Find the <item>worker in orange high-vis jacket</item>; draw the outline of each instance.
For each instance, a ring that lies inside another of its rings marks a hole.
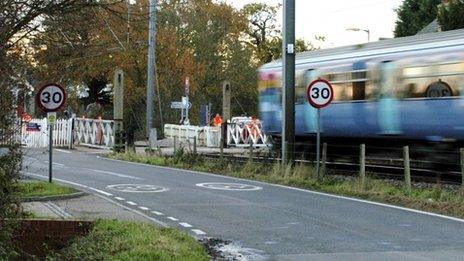
[[[222,118],[219,114],[215,114],[217,115],[213,118],[213,125],[217,127],[220,127],[222,124],[223,123]]]

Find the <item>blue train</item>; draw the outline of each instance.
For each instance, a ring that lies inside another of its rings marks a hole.
[[[301,53],[296,56],[296,84],[295,88],[296,124],[295,128],[297,139],[313,137],[316,130],[316,110],[309,105],[306,98],[306,88],[311,81],[318,78],[328,79],[334,89],[334,100],[332,104],[321,111],[322,127],[322,136],[332,138],[375,139],[384,141],[386,137],[394,139],[409,140],[436,141],[443,140],[464,141],[464,29],[445,32],[434,33],[379,41],[365,44]],[[259,109],[265,133],[279,138],[282,130],[282,76],[281,59],[262,66],[259,70]]]

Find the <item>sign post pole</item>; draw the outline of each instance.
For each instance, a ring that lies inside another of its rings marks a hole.
[[[333,89],[331,85],[328,81],[321,79],[317,79],[310,83],[307,89],[307,97],[309,104],[317,110],[316,129],[317,127],[316,134],[316,146],[317,144],[316,153],[316,172],[318,179],[321,177],[320,168],[320,154],[321,118],[321,109],[327,106],[332,102],[333,98]]]
[[[320,125],[320,108],[318,108],[317,111],[317,141],[316,160],[316,168],[317,176],[319,179],[321,175],[320,174],[320,134],[321,130]]]
[[[48,124],[49,132],[49,183],[52,183],[52,170],[53,146],[53,126],[50,124]]]
[[[52,170],[53,162],[53,128],[56,122],[56,112],[62,108],[66,102],[66,93],[64,88],[57,84],[47,84],[39,89],[36,95],[36,102],[43,112],[47,112],[47,123],[49,134],[49,182],[52,183],[53,169]]]

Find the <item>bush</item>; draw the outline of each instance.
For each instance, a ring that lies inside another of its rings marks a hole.
[[[12,234],[16,223],[15,220],[20,216],[21,212],[18,196],[18,181],[22,155],[19,146],[12,146],[8,148],[8,152],[0,157],[0,232],[0,257],[9,257],[15,254],[10,243]]]

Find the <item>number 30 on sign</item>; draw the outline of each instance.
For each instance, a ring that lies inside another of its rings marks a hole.
[[[321,79],[317,79],[310,83],[310,84],[307,89],[307,98],[310,105],[314,107],[319,109],[327,106],[332,102],[333,98],[333,89],[331,85],[327,80]]]
[[[66,101],[66,94],[65,89],[61,86],[57,84],[48,84],[39,89],[36,98],[36,102],[41,109],[45,112],[53,112],[57,111],[63,107]]]

